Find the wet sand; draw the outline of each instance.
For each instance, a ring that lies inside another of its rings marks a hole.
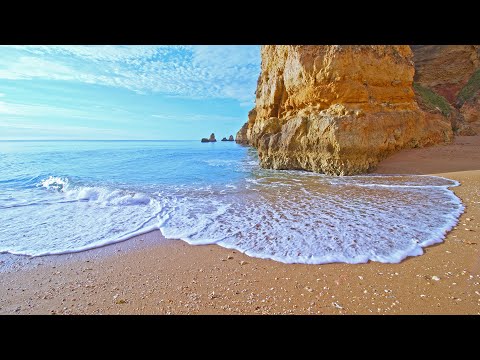
[[[178,240],[165,240],[158,231],[136,237],[121,243],[79,253],[33,258],[5,254],[0,256],[0,314],[480,314],[480,136],[470,137],[457,137],[453,144],[420,149],[406,150],[392,156],[380,164],[376,173],[397,173],[432,174],[460,181],[462,185],[451,189],[462,199],[466,209],[456,228],[450,232],[443,243],[426,248],[423,256],[409,258],[398,264],[384,264],[372,262],[358,265],[340,264],[314,265],[284,264],[269,260],[251,258],[238,252],[212,245],[192,246]]]

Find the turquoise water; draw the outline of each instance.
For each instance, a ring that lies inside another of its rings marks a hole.
[[[184,240],[192,244],[216,244],[244,252],[248,255],[290,263],[365,262],[371,260],[385,262],[398,262],[406,257],[423,254],[422,247],[441,242],[447,232],[455,225],[464,207],[449,188],[458,184],[453,180],[428,176],[397,176],[375,175],[348,177],[332,177],[307,172],[266,170],[259,168],[256,150],[230,142],[204,143],[197,141],[2,141],[0,148],[0,252],[35,256],[79,251],[126,239],[138,234],[159,228],[167,238]]]

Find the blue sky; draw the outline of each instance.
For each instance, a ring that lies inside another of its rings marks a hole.
[[[85,46],[0,46],[0,140],[17,139],[199,139],[215,132],[217,138],[234,134],[247,120],[247,113],[254,105],[256,83],[260,70],[260,46],[254,46]]]

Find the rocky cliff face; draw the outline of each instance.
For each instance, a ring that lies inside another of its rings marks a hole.
[[[412,88],[414,72],[411,49],[407,46],[263,46],[261,52],[262,60],[261,73],[257,83],[256,106],[249,114],[249,120],[237,134],[237,142],[245,142],[257,147],[262,167],[278,169],[303,169],[338,175],[346,175],[366,172],[374,168],[379,161],[398,149],[450,141],[452,134],[450,122],[439,116],[427,116],[417,106]]]
[[[480,46],[472,45],[414,45],[411,47],[414,54],[415,72],[414,81],[430,88],[447,99],[450,103],[454,103],[459,92],[473,74],[480,66]]]
[[[415,73],[414,81],[421,86],[429,89],[444,99],[437,98],[433,103],[429,97],[418,100],[422,109],[431,113],[435,113],[435,109],[442,108],[443,115],[450,120],[456,133],[460,135],[471,135],[480,134],[480,45],[416,45],[411,47],[414,53]],[[439,102],[447,102],[448,110]]]
[[[248,128],[248,123],[247,121],[237,133],[235,139],[236,142],[239,143],[244,144],[248,144],[247,132]]]
[[[463,118],[462,120],[461,127],[458,127],[458,131],[460,135],[480,135],[480,93],[478,90],[475,95],[471,99],[467,101],[462,105],[460,109],[460,113]]]

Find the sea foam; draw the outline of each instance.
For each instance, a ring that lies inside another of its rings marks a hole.
[[[343,177],[332,177],[304,172],[261,170],[248,163],[254,169],[243,181],[222,184],[218,186],[182,184],[169,186],[125,187],[85,184],[62,176],[49,176],[41,179],[29,193],[15,195],[2,210],[3,227],[0,231],[0,251],[34,256],[81,251],[126,239],[159,228],[166,238],[181,239],[193,245],[215,244],[243,252],[251,256],[289,263],[319,264],[335,262],[360,263],[371,261],[397,263],[409,256],[421,255],[424,247],[440,242],[456,223],[464,206],[449,188],[460,184],[452,180],[430,176],[390,175],[374,175]],[[15,202],[15,196],[33,201]]]
[[[156,200],[143,193],[121,189],[112,189],[100,186],[83,186],[75,185],[67,178],[51,176],[37,183],[37,187],[49,193],[42,196],[35,192],[37,200],[20,206],[12,206],[3,210],[2,217],[4,226],[0,231],[0,252],[37,256],[51,254],[57,254],[80,251],[123,240],[147,231],[158,229],[158,222],[157,218],[161,213],[161,206]]]
[[[365,176],[337,178],[297,172],[295,180],[288,173],[248,180],[244,192],[226,195],[221,200],[216,196],[204,196],[196,201],[192,198],[179,204],[161,228],[167,237],[182,239],[191,244],[216,244],[241,251],[251,256],[289,263],[321,264],[334,262],[361,263],[371,261],[397,263],[409,256],[417,256],[423,253],[422,248],[442,241],[446,233],[456,224],[464,206],[448,187],[459,185],[455,181],[437,177],[415,176]]]

